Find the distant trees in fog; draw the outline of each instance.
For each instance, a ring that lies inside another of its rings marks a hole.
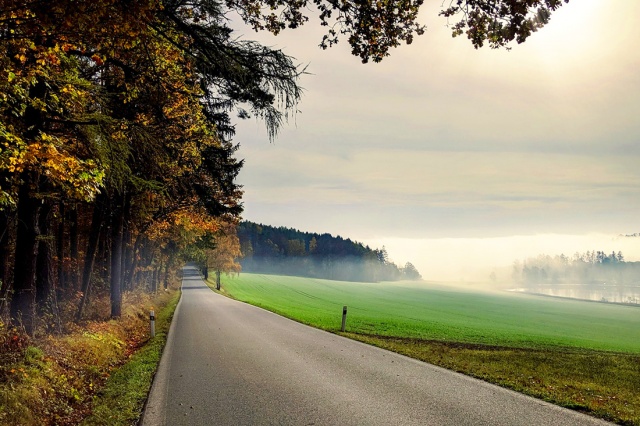
[[[412,263],[408,262],[407,262],[402,270],[403,274],[404,275],[406,279],[413,280],[418,280],[423,279],[421,275]]]
[[[374,249],[357,242],[328,234],[309,233],[286,227],[276,227],[245,221],[237,228],[243,257],[240,261],[243,271],[312,277],[337,280],[371,282],[407,279],[416,280],[422,277],[413,264],[408,261],[403,268],[390,261],[386,248]]]
[[[625,262],[623,253],[619,251],[608,254],[603,251],[588,251],[584,253],[575,253],[571,258],[563,254],[554,256],[542,255],[515,262],[513,266],[512,277],[514,281],[526,285],[572,283],[593,284],[606,282],[612,284],[618,284],[622,285],[640,282],[640,262]]]

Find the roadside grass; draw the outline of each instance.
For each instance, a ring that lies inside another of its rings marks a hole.
[[[150,383],[155,367],[152,360],[159,357],[168,325],[180,292],[172,291],[153,298],[143,293],[126,294],[122,319],[115,321],[89,321],[79,326],[69,323],[65,334],[56,336],[50,335],[31,340],[15,329],[7,329],[0,323],[0,424],[25,426],[38,425],[54,425],[59,426],[80,424],[92,411],[93,406],[99,411],[85,424],[133,424],[138,419],[132,415],[138,413],[144,403],[149,385],[141,396],[141,390],[129,382],[138,382],[138,387],[146,380]],[[167,306],[158,310],[157,339],[149,341],[148,309],[152,304],[157,307]],[[136,360],[139,349],[145,360],[139,362],[148,373],[137,373],[126,363],[131,359]],[[135,373],[146,378],[134,379]]]
[[[124,364],[113,373],[107,380],[104,387],[97,395],[94,400],[92,414],[83,420],[82,425],[103,425],[107,426],[130,425],[136,424],[141,415],[146,400],[165,345],[170,324],[180,296],[180,291],[175,291],[165,306],[156,313],[156,333],[155,338],[151,339]]]
[[[622,306],[508,293],[446,287],[435,283],[411,282],[385,283],[350,283],[294,277],[242,273],[239,277],[224,277],[221,293],[241,301],[247,302],[301,322],[453,370],[557,404],[625,425],[640,425],[640,309],[632,306]],[[339,333],[343,304],[348,306],[347,333]]]
[[[584,412],[603,419],[625,425],[640,425],[640,356],[627,354],[571,349],[533,349],[501,347],[450,342],[374,336],[349,333],[339,333],[347,337],[471,376],[565,407]]]

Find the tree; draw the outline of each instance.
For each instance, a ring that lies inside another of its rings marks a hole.
[[[363,63],[370,61],[379,62],[389,54],[389,50],[404,43],[411,44],[415,36],[424,34],[426,28],[417,22],[419,10],[424,0],[400,0],[381,2],[374,2],[354,0],[261,0],[227,0],[226,5],[240,14],[244,20],[256,30],[266,30],[276,34],[287,28],[296,28],[307,22],[310,3],[314,4],[319,13],[321,25],[328,28],[320,43],[323,50],[339,42],[339,37],[346,37],[354,55],[360,57]],[[476,48],[482,47],[486,41],[493,48],[504,47],[514,40],[521,44],[533,33],[548,23],[551,13],[570,0],[449,0],[449,6],[439,13],[448,19],[459,19],[451,25],[453,37],[465,34]],[[209,3],[203,0],[199,4]]]
[[[383,265],[387,265],[385,264],[389,263],[388,254],[385,246],[383,246],[382,249],[376,250],[378,261]]]
[[[421,275],[413,264],[409,262],[407,262],[402,270],[402,273],[405,279],[412,280],[421,280],[422,276]]]
[[[465,34],[476,48],[481,48],[486,41],[492,48],[504,47],[514,40],[518,43],[523,43],[533,33],[545,26],[549,22],[551,13],[570,0],[450,0],[449,7],[443,10],[440,15],[449,18],[459,16],[460,20],[452,25],[453,37]]]
[[[227,273],[239,273],[241,269],[241,265],[235,261],[241,256],[240,243],[236,231],[235,225],[231,223],[224,223],[216,234],[213,239],[213,247],[205,251],[206,255],[205,276],[208,276],[208,268],[214,269],[216,276],[216,287],[219,291],[221,287],[220,277],[222,272]]]
[[[297,239],[292,239],[287,241],[286,255],[292,257],[301,257],[306,255],[305,246],[304,241]]]
[[[203,111],[200,82],[184,52],[174,46],[170,40],[176,33],[157,34],[148,23],[160,15],[159,5],[152,2],[99,1],[91,3],[33,1],[28,3],[3,0],[0,4],[1,87],[3,96],[0,100],[0,207],[6,217],[16,216],[15,229],[3,229],[0,254],[9,253],[9,236],[15,231],[17,244],[13,250],[14,276],[11,316],[32,333],[38,287],[36,283],[36,258],[41,278],[51,280],[52,245],[39,242],[41,233],[49,233],[52,217],[49,213],[54,202],[94,201],[96,194],[102,194],[106,202],[93,205],[93,210],[106,208],[110,214],[94,215],[93,227],[97,232],[105,221],[111,232],[102,234],[111,255],[112,316],[119,317],[124,273],[123,267],[132,263],[126,256],[128,240],[133,235],[130,222],[135,212],[131,199],[140,195],[156,195],[151,218],[159,221],[172,211],[183,209],[199,194],[201,203],[220,213],[239,214],[239,193],[232,181],[236,175],[201,166],[206,155],[222,167],[240,168],[232,157],[233,148],[218,137],[213,123]],[[89,292],[89,279],[97,241],[90,236],[82,288],[84,294],[78,316]],[[178,199],[174,208],[167,211],[165,199],[175,194],[186,194]],[[204,177],[206,173],[213,174],[196,188],[192,175],[194,170]],[[64,244],[59,242],[57,267],[62,268]],[[78,252],[73,243],[78,238],[72,238],[71,254]],[[9,262],[2,260],[3,278]],[[60,226],[59,237],[64,238],[64,226]],[[3,279],[3,291],[8,290],[7,280]],[[223,155],[227,155],[226,161],[216,161]]]
[[[317,248],[317,241],[315,237],[314,235],[309,242],[309,253],[311,254],[315,253],[315,252]]]

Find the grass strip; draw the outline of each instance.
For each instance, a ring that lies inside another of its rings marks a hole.
[[[156,337],[150,340],[124,364],[112,372],[104,387],[94,399],[92,415],[84,419],[81,425],[104,425],[115,426],[136,424],[141,415],[143,407],[148,395],[163,349],[165,345],[170,324],[180,296],[180,291],[176,291],[167,304],[156,315]]]
[[[640,356],[591,350],[559,349],[531,349],[402,338],[345,333],[339,333],[346,337],[379,347],[493,383],[567,408],[578,410],[609,421],[624,425],[640,425]]]

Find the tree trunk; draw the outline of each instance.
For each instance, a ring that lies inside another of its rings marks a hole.
[[[129,276],[128,271],[132,267],[133,261],[132,249],[130,224],[131,214],[131,196],[128,192],[124,197],[123,216],[123,240],[122,270],[121,287],[123,291],[127,290],[131,291],[133,289],[130,282],[126,278]]]
[[[4,314],[4,307],[6,306],[6,302],[10,286],[9,273],[10,263],[9,265],[10,251],[10,233],[15,223],[14,222],[6,211],[0,211],[0,315]]]
[[[56,254],[57,258],[58,277],[57,278],[57,289],[59,293],[66,285],[65,280],[64,257],[65,225],[65,207],[63,202],[59,202],[59,220],[57,234]]]
[[[58,300],[54,276],[54,270],[53,249],[54,237],[51,233],[51,224],[52,226],[51,214],[53,207],[52,202],[45,202],[41,208],[39,221],[41,234],[45,237],[39,241],[38,248],[36,275],[36,297],[37,307],[41,310],[48,310],[53,316],[54,324],[48,322],[47,327],[55,326],[58,333],[62,333],[62,325],[58,307]]]
[[[169,273],[170,265],[172,261],[172,255],[167,261],[165,265],[164,280],[164,284],[163,284],[165,291],[168,287]]]
[[[158,280],[160,273],[160,267],[158,266],[159,267],[154,267],[151,285],[151,290],[153,294],[157,293],[158,285]]]
[[[38,246],[37,238],[39,234],[38,222],[41,203],[34,195],[40,180],[37,174],[24,171],[20,175],[21,181],[18,192],[16,243],[14,261],[13,295],[11,300],[10,319],[15,324],[22,323],[27,333],[32,335],[35,327],[35,300],[36,294],[35,287],[36,265]],[[23,119],[27,130],[24,135],[27,142],[35,139],[43,128],[44,122],[44,112],[39,108],[28,105],[24,112]],[[29,89],[29,98],[43,100],[47,91],[47,87],[43,79],[39,78]]]
[[[81,290],[82,294],[76,315],[76,321],[79,321],[82,317],[83,312],[89,298],[90,290],[91,277],[95,261],[95,255],[97,251],[100,234],[103,225],[104,213],[104,207],[100,201],[104,198],[101,193],[97,198],[94,207],[91,228],[88,240],[87,248],[85,252],[85,256],[82,279],[82,285]]]
[[[221,272],[220,270],[216,270],[216,289],[219,290],[220,290],[221,286],[220,278],[221,274]]]
[[[151,293],[155,294],[156,293],[158,292],[158,268],[153,268],[153,273],[151,276]]]
[[[31,178],[26,171],[23,175],[23,182],[18,191],[17,228],[14,273],[14,292],[11,303],[11,319],[14,324],[22,323],[28,334],[33,334],[35,323],[35,287],[36,263],[38,248],[37,238],[39,234],[38,219],[41,202],[31,196],[30,187]]]
[[[115,196],[116,200],[113,211],[112,230],[111,236],[112,240],[111,255],[111,278],[110,283],[111,317],[118,318],[121,316],[122,294],[122,264],[123,242],[123,225],[124,221],[123,200],[122,195],[118,194]]]
[[[109,281],[110,273],[110,256],[111,251],[110,246],[111,224],[106,221],[103,226],[107,226],[104,230],[104,237],[99,239],[99,241],[97,257],[99,260],[98,264],[100,267],[101,278],[105,283]],[[111,209],[110,203],[107,208],[105,205],[105,213]]]
[[[69,213],[70,231],[69,230],[70,246],[70,256],[71,260],[70,271],[70,287],[75,290],[79,289],[78,280],[79,282],[78,241],[78,217],[77,206],[74,205]]]
[[[135,242],[132,249],[130,251],[130,261],[127,268],[126,272],[125,281],[125,285],[131,290],[133,290],[134,286],[135,271],[138,266],[139,260],[138,262],[139,257],[138,253],[140,249],[140,245],[142,240],[142,236],[140,233],[136,238]]]
[[[43,308],[49,299],[54,288],[52,236],[50,234],[50,215],[53,207],[51,203],[47,201],[42,205],[39,215],[39,221],[41,237],[38,243],[38,249],[36,273],[36,303],[39,308]]]
[[[202,269],[202,271],[204,276],[205,282],[208,278],[208,267],[206,266],[205,265]]]

